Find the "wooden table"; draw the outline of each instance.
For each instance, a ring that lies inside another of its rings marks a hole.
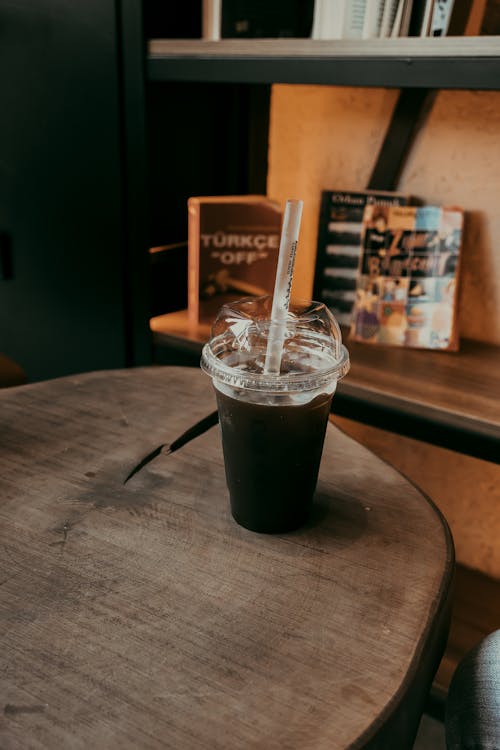
[[[280,536],[257,535],[236,525],[229,512],[218,426],[169,456],[161,456],[124,485],[123,480],[138,458],[161,442],[169,442],[215,407],[209,379],[194,369],[155,367],[74,376],[0,391],[0,683],[3,702],[0,729],[1,748],[237,748],[327,750],[362,748],[409,749],[446,636],[453,549],[448,528],[433,504],[399,474],[331,425],[328,429],[313,518],[303,530]]]

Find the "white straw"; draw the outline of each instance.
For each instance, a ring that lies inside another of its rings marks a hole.
[[[296,250],[299,232],[303,204],[303,200],[287,200],[284,215],[273,299],[270,328],[268,338],[264,370],[264,374],[279,374],[281,365],[282,353],[286,327]]]

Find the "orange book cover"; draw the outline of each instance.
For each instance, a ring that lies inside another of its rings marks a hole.
[[[188,317],[190,325],[211,322],[223,304],[247,296],[258,296],[273,293],[279,248],[282,214],[281,205],[260,194],[243,196],[194,197],[188,198]]]

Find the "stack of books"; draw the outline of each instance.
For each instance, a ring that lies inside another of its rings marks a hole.
[[[449,26],[453,4],[452,0],[316,0],[312,38],[317,39],[360,39],[408,36],[446,35]]]
[[[382,38],[408,36],[478,35],[482,34],[495,35],[500,33],[500,17],[498,0],[274,0],[203,0],[202,17],[202,39],[217,40],[224,38],[248,38],[309,37],[316,40]]]

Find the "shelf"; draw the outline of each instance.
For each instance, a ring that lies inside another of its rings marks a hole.
[[[459,353],[372,346],[347,342],[352,362],[352,372],[341,385],[339,392],[347,402],[341,406],[343,415],[372,423],[380,427],[500,463],[500,347],[462,339]]]
[[[390,39],[321,41],[306,39],[223,40],[216,42],[197,40],[150,40],[147,73],[150,81],[199,81],[212,82],[324,84],[328,85],[469,89],[500,90],[500,37],[461,37],[431,38],[410,37]]]
[[[346,339],[352,363],[351,372],[340,385],[334,400],[334,411],[349,418],[495,462],[500,464],[500,347],[464,340],[458,353],[404,349],[351,343]],[[203,342],[208,339],[209,327],[189,328],[185,311],[157,317],[151,321],[154,345],[159,350],[166,348],[191,356],[193,365],[198,362]]]

